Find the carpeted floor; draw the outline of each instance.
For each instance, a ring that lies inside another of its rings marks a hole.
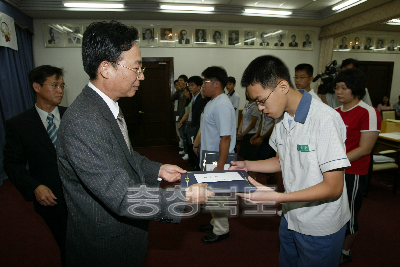
[[[148,254],[143,266],[147,267],[162,266],[278,266],[279,243],[278,232],[280,217],[274,215],[253,217],[242,215],[244,211],[252,209],[241,204],[237,216],[230,218],[230,238],[217,244],[205,245],[200,240],[204,233],[197,232],[198,225],[209,223],[210,213],[202,211],[195,217],[183,218],[180,224],[174,225],[150,222]],[[59,252],[56,244],[41,218],[34,212],[32,203],[26,203],[10,181],[6,180],[0,188],[0,267],[19,266],[32,266],[55,267],[60,266],[59,259]],[[373,179],[359,216],[361,229],[355,245],[352,251],[354,261],[342,266],[398,266],[400,261],[400,193],[394,196],[389,185],[392,181],[389,174],[381,174]],[[176,164],[184,168],[184,162],[175,150],[171,147],[136,148],[139,153],[159,162]],[[259,176],[258,181],[266,183],[265,177]],[[278,191],[283,191],[281,180],[278,184]],[[266,210],[272,211],[277,207],[265,207]],[[164,187],[170,185],[163,183]]]

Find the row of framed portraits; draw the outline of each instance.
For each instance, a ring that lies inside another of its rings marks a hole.
[[[400,53],[400,36],[387,36],[368,34],[367,33],[361,34],[356,33],[348,35],[339,37],[335,39],[335,46],[334,51],[351,52],[364,52],[393,53]]]
[[[139,39],[136,41],[140,47],[208,47],[243,48],[274,49],[286,49],[313,50],[315,41],[315,32],[311,31],[297,31],[274,29],[252,28],[211,27],[193,26],[160,26],[140,25],[135,26],[139,33]],[[88,25],[70,24],[43,24],[44,39],[45,47],[81,47],[83,33]]]

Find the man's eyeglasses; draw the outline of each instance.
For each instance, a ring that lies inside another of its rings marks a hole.
[[[111,62],[114,63],[120,66],[130,70],[134,72],[139,76],[144,73],[145,69],[146,69],[145,67],[139,68],[130,68],[116,62]]]
[[[277,85],[268,96],[266,99],[258,101],[259,100],[255,100],[255,103],[258,105],[264,106],[265,108],[265,103],[274,91],[278,86],[279,85],[281,81],[277,83]]]
[[[211,82],[213,82],[213,80],[203,80],[203,84]]]
[[[56,88],[63,90],[67,89],[67,86],[65,85],[49,84],[45,84],[45,83],[42,85],[47,85],[49,86],[54,90],[58,89]]]

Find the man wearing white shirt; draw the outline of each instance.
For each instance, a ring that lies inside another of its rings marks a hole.
[[[6,134],[4,150],[4,169],[8,177],[19,191],[26,201],[33,201],[34,211],[41,216],[51,231],[60,249],[62,266],[65,266],[66,254],[65,250],[67,219],[67,210],[58,169],[56,152],[57,138],[57,131],[67,107],[60,106],[66,87],[63,78],[63,69],[48,65],[42,65],[32,70],[29,74],[29,82],[36,94],[36,102],[35,106],[13,117],[6,122]],[[29,165],[29,173],[26,166]]]
[[[310,93],[313,98],[318,100],[321,101],[321,100],[318,96],[310,86],[314,78],[313,75],[313,69],[312,65],[305,63],[301,64],[300,64],[295,67],[295,75],[294,79],[296,87],[298,90],[303,89]]]

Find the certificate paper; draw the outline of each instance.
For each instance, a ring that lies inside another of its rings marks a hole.
[[[208,189],[216,193],[235,193],[250,192],[255,191],[255,187],[249,183],[248,178],[247,172],[243,171],[194,171],[181,174],[181,188],[183,189],[188,187],[194,184],[201,183],[208,183]]]
[[[239,173],[235,172],[218,173],[214,172],[205,172],[207,173],[198,174],[194,174],[194,176],[198,183],[204,183],[217,182],[236,181],[241,181],[244,179],[243,178]]]

